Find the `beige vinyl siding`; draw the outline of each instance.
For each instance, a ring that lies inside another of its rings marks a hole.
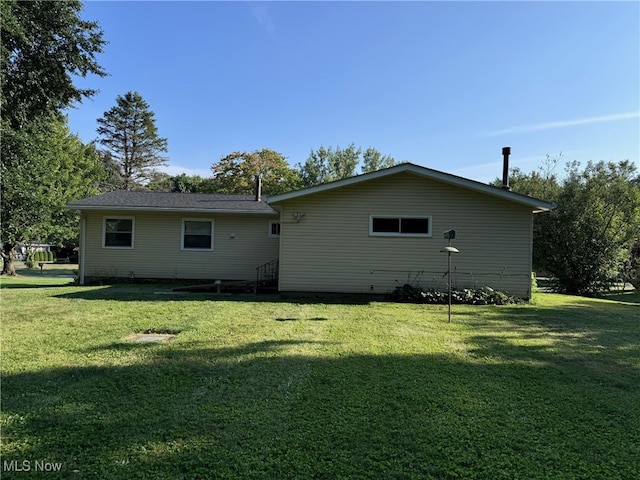
[[[98,277],[127,277],[144,278],[254,280],[257,267],[278,257],[278,238],[269,238],[269,222],[277,217],[266,215],[194,214],[139,212],[126,212],[84,211],[86,237],[84,244],[84,273],[87,280]],[[103,248],[103,217],[123,217],[135,217],[134,249]],[[213,221],[214,245],[213,251],[197,251],[182,249],[182,220],[194,218]]]
[[[531,247],[532,243],[532,214],[529,207],[407,173],[396,175],[281,202],[280,290],[367,293],[389,293],[399,284],[419,282],[422,287],[445,288],[446,254],[439,251],[448,243],[443,237],[444,230],[455,229],[458,234],[452,244],[461,251],[453,257],[456,285],[461,288],[488,285],[524,297],[530,296]],[[433,237],[395,237],[373,236],[369,234],[370,215],[431,216]],[[293,213],[305,213],[299,222],[294,221]]]

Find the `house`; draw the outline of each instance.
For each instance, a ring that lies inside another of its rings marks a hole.
[[[406,283],[419,283],[422,287],[445,288],[447,265],[443,232],[453,229],[456,233],[454,244],[461,252],[454,255],[453,284],[459,288],[490,286],[524,298],[531,295],[532,215],[551,210],[555,205],[500,188],[408,163],[382,170],[271,197],[216,195],[118,191],[70,203],[67,207],[81,210],[81,240],[80,279],[82,283],[94,277],[136,277],[202,279],[256,279],[256,267],[279,258],[279,291],[286,292],[390,293],[397,286]]]
[[[190,194],[141,191],[115,191],[69,203],[66,207],[81,210],[79,277],[81,285],[100,278],[208,279],[249,280],[256,278],[256,267],[277,259],[279,247],[278,214],[268,203],[251,195]]]
[[[35,253],[36,252],[47,252],[52,251],[52,247],[56,247],[54,245],[32,241],[29,242],[20,242],[15,246],[16,256],[16,260],[22,260],[26,259],[29,252]]]
[[[405,283],[417,283],[426,288],[446,289],[447,255],[441,251],[447,244],[443,232],[456,230],[455,246],[460,251],[454,258],[453,282],[458,288],[490,286],[527,299],[531,293],[532,228],[533,214],[550,210],[554,205],[500,188],[412,164],[406,163],[379,171],[272,197],[268,202],[280,211],[280,271],[279,290],[284,291],[322,291],[386,293]]]

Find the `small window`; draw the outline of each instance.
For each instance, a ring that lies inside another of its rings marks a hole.
[[[182,232],[182,249],[187,250],[213,250],[213,220],[197,220],[185,219],[183,221]]]
[[[134,217],[104,217],[103,240],[103,247],[110,248],[133,248],[134,226]]]
[[[431,216],[424,217],[412,216],[372,216],[370,218],[370,235],[375,236],[431,236]]]
[[[279,222],[271,221],[270,220],[269,227],[269,237],[278,237],[280,236],[281,226]]]

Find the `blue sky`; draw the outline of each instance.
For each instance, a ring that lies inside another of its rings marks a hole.
[[[98,60],[111,76],[82,78],[76,83],[100,90],[98,95],[68,111],[70,128],[86,142],[96,138],[97,119],[115,104],[116,96],[137,90],[155,113],[159,135],[168,139],[170,166],[164,171],[210,176],[210,166],[228,153],[268,148],[281,152],[293,166],[306,160],[311,150],[324,146],[370,146],[395,158],[485,182],[501,176],[502,146],[512,147],[511,164],[527,172],[536,168],[546,156],[562,153],[565,160],[632,160],[640,169],[640,2],[92,2],[85,3],[83,18],[99,22],[109,43]]]

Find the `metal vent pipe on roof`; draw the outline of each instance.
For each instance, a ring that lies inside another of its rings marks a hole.
[[[512,189],[509,185],[509,158],[511,151],[511,147],[502,147],[503,163],[503,177],[501,189],[502,188],[510,191]]]
[[[258,203],[259,202],[261,201],[262,189],[262,179],[260,175],[256,175],[255,178],[255,199]]]

